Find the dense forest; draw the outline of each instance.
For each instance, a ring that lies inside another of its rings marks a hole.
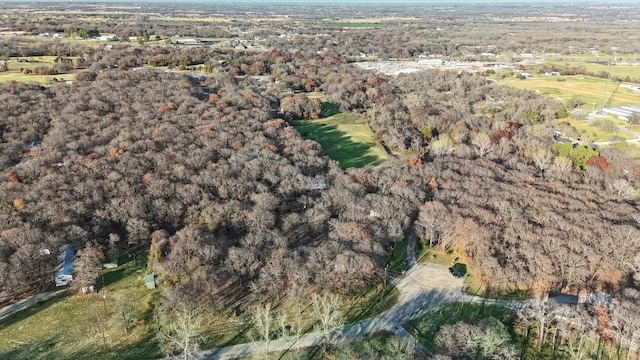
[[[341,63],[329,52],[324,57],[310,56],[287,63],[291,74],[280,72],[277,62],[267,69],[291,89],[309,81],[344,111],[361,112],[379,138],[396,151],[408,153],[379,168],[343,170],[323,154],[318,144],[301,138],[292,126],[272,112],[275,85],[266,91],[253,79],[233,77],[224,71],[202,79],[150,70],[85,72],[72,84],[59,83],[49,88],[15,84],[3,85],[3,189],[5,236],[3,255],[7,285],[34,282],[37,271],[24,271],[41,263],[31,259],[42,242],[53,249],[68,241],[80,247],[91,240],[112,251],[153,240],[160,265],[176,273],[191,273],[193,269],[172,269],[189,263],[191,255],[212,268],[198,267],[203,277],[174,278],[175,286],[200,288],[204,281],[212,290],[201,294],[222,294],[226,285],[250,281],[255,292],[330,286],[345,290],[379,276],[387,247],[414,229],[434,245],[463,248],[497,287],[516,284],[550,290],[608,284],[623,288],[638,248],[636,203],[628,201],[638,175],[637,164],[612,148],[600,150],[599,162],[575,149],[566,157],[552,153],[550,126],[561,111],[561,105],[527,92],[504,88],[472,75],[432,71],[388,80]],[[313,112],[314,100],[282,91],[280,103],[294,103],[283,115],[306,116]],[[193,253],[184,248],[189,243],[199,252]],[[306,272],[294,271],[303,263]],[[336,270],[344,276],[335,282]],[[383,215],[370,218],[370,211]]]
[[[458,253],[471,265],[490,295],[501,290],[527,290],[539,297],[561,292],[606,291],[618,299],[619,308],[612,318],[627,335],[638,331],[640,302],[640,212],[636,191],[640,185],[640,163],[614,148],[555,144],[554,129],[575,133],[564,120],[572,108],[532,92],[504,87],[477,74],[431,70],[391,77],[361,69],[350,63],[359,52],[380,52],[385,57],[411,57],[419,53],[456,52],[456,33],[439,41],[392,48],[384,44],[411,44],[401,25],[385,33],[365,28],[351,33],[314,23],[308,33],[329,33],[322,37],[297,37],[294,43],[276,36],[265,42],[263,50],[114,44],[109,50],[72,43],[42,42],[29,46],[14,40],[0,40],[0,54],[8,57],[42,55],[57,56],[52,73],[77,72],[76,80],[48,85],[13,83],[0,84],[0,204],[0,296],[16,297],[27,288],[46,288],[51,282],[50,270],[57,265],[57,249],[68,243],[79,249],[77,287],[94,283],[96,275],[90,264],[97,258],[109,260],[130,249],[148,252],[149,266],[160,275],[163,306],[204,303],[222,308],[242,297],[247,307],[259,301],[329,292],[349,295],[385,278],[390,249],[414,233],[426,247]],[[295,119],[320,118],[325,106],[363,118],[391,159],[376,167],[346,169],[326,155],[318,142],[302,138],[293,125]],[[147,32],[164,36],[176,28],[144,21],[145,29],[95,23],[73,25],[132,36]],[[4,23],[6,27],[37,31],[73,31],[52,20],[48,24]],[[184,35],[228,37],[220,28],[181,28]],[[429,39],[439,37],[426,23],[412,24]],[[530,44],[513,44],[500,51],[525,51]],[[454,21],[435,15],[434,23]],[[348,38],[351,47],[340,46]]]

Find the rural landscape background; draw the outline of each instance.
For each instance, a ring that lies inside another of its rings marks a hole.
[[[404,2],[402,6],[355,2],[325,3],[261,2],[185,3],[0,2],[0,359],[234,359],[639,359],[640,335],[640,8],[634,3],[513,4],[499,1],[483,4]]]

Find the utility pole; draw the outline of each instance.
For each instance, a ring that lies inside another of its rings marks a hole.
[[[105,353],[108,351],[107,347],[105,334],[104,329],[104,324],[103,322],[100,326],[102,335],[103,345]]]
[[[384,287],[386,290],[387,286],[387,279],[388,265],[385,265],[384,271],[385,269],[384,276]]]
[[[103,303],[104,309],[104,311],[105,319],[108,314],[106,303],[106,289],[105,292],[102,296]]]

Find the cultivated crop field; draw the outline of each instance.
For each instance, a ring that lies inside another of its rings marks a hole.
[[[298,120],[293,124],[303,137],[317,141],[321,144],[324,152],[333,159],[339,162],[342,168],[374,166],[381,164],[387,159],[387,154],[377,143],[372,132],[366,123],[361,121],[358,116],[354,114],[342,113],[321,119],[307,120]]]

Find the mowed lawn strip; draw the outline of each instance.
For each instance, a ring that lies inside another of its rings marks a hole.
[[[303,120],[294,121],[294,126],[304,138],[314,140],[320,143],[325,153],[333,159],[339,162],[343,168],[374,166],[381,164],[387,159],[387,155],[382,147],[377,144],[373,133],[366,123],[362,122],[357,115],[349,113],[341,113],[323,119]]]
[[[541,76],[522,80],[510,78],[500,82],[511,87],[536,91],[554,98],[560,101],[565,101],[578,98],[584,102],[583,108],[591,110],[594,106],[597,108],[601,107],[609,98],[615,89],[610,106],[620,106],[636,104],[640,104],[640,93],[636,93],[626,88],[618,87],[618,83],[611,81],[608,85],[606,80],[602,79],[583,76],[564,76],[560,78],[554,77]]]

